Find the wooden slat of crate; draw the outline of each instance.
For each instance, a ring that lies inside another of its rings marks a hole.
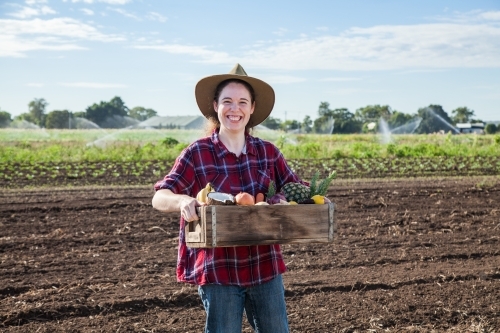
[[[322,205],[281,205],[259,206],[205,206],[199,207],[200,220],[188,223],[186,227],[186,242],[188,247],[216,247],[284,243],[306,243],[329,242],[333,240],[334,226],[334,203]]]

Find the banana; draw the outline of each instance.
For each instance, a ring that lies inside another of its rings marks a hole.
[[[200,190],[197,195],[196,198],[198,201],[205,203],[207,202],[207,196],[209,192],[213,192],[216,190],[212,187],[214,186],[210,183],[207,183],[207,184],[204,189]]]

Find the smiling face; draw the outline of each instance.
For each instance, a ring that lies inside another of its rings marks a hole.
[[[218,119],[221,125],[221,131],[240,132],[244,132],[251,115],[254,112],[255,104],[248,89],[243,84],[236,82],[229,82],[221,91],[216,102],[214,100],[214,109],[217,113]]]

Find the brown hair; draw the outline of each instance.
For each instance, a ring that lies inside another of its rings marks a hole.
[[[238,79],[227,79],[229,80],[222,81],[217,87],[215,91],[214,97],[214,101],[217,102],[223,89],[228,85],[231,83],[237,83],[242,85],[247,89],[251,96],[251,102],[252,104],[255,100],[255,93],[253,88],[250,84],[245,81]]]
[[[227,79],[229,80],[222,81],[217,87],[215,91],[214,97],[214,101],[218,103],[218,100],[222,91],[225,87],[231,83],[237,83],[243,85],[247,90],[250,94],[251,98],[251,103],[254,103],[255,99],[255,93],[253,87],[248,83],[242,80],[236,79]],[[219,119],[215,116],[216,117],[209,117],[206,122],[205,127],[205,132],[208,137],[212,134],[213,130],[220,127]],[[249,134],[251,131],[251,127],[247,124],[245,131]]]

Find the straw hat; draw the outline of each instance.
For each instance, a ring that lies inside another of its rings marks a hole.
[[[213,103],[217,86],[222,82],[229,79],[238,79],[246,82],[252,86],[255,94],[255,109],[249,120],[248,126],[253,127],[264,121],[269,115],[273,108],[275,100],[275,96],[273,88],[265,82],[256,78],[248,76],[244,69],[240,64],[236,64],[231,71],[227,74],[214,75],[203,78],[198,82],[195,88],[195,95],[198,106],[203,115],[207,118],[216,117],[216,113],[213,107]]]

